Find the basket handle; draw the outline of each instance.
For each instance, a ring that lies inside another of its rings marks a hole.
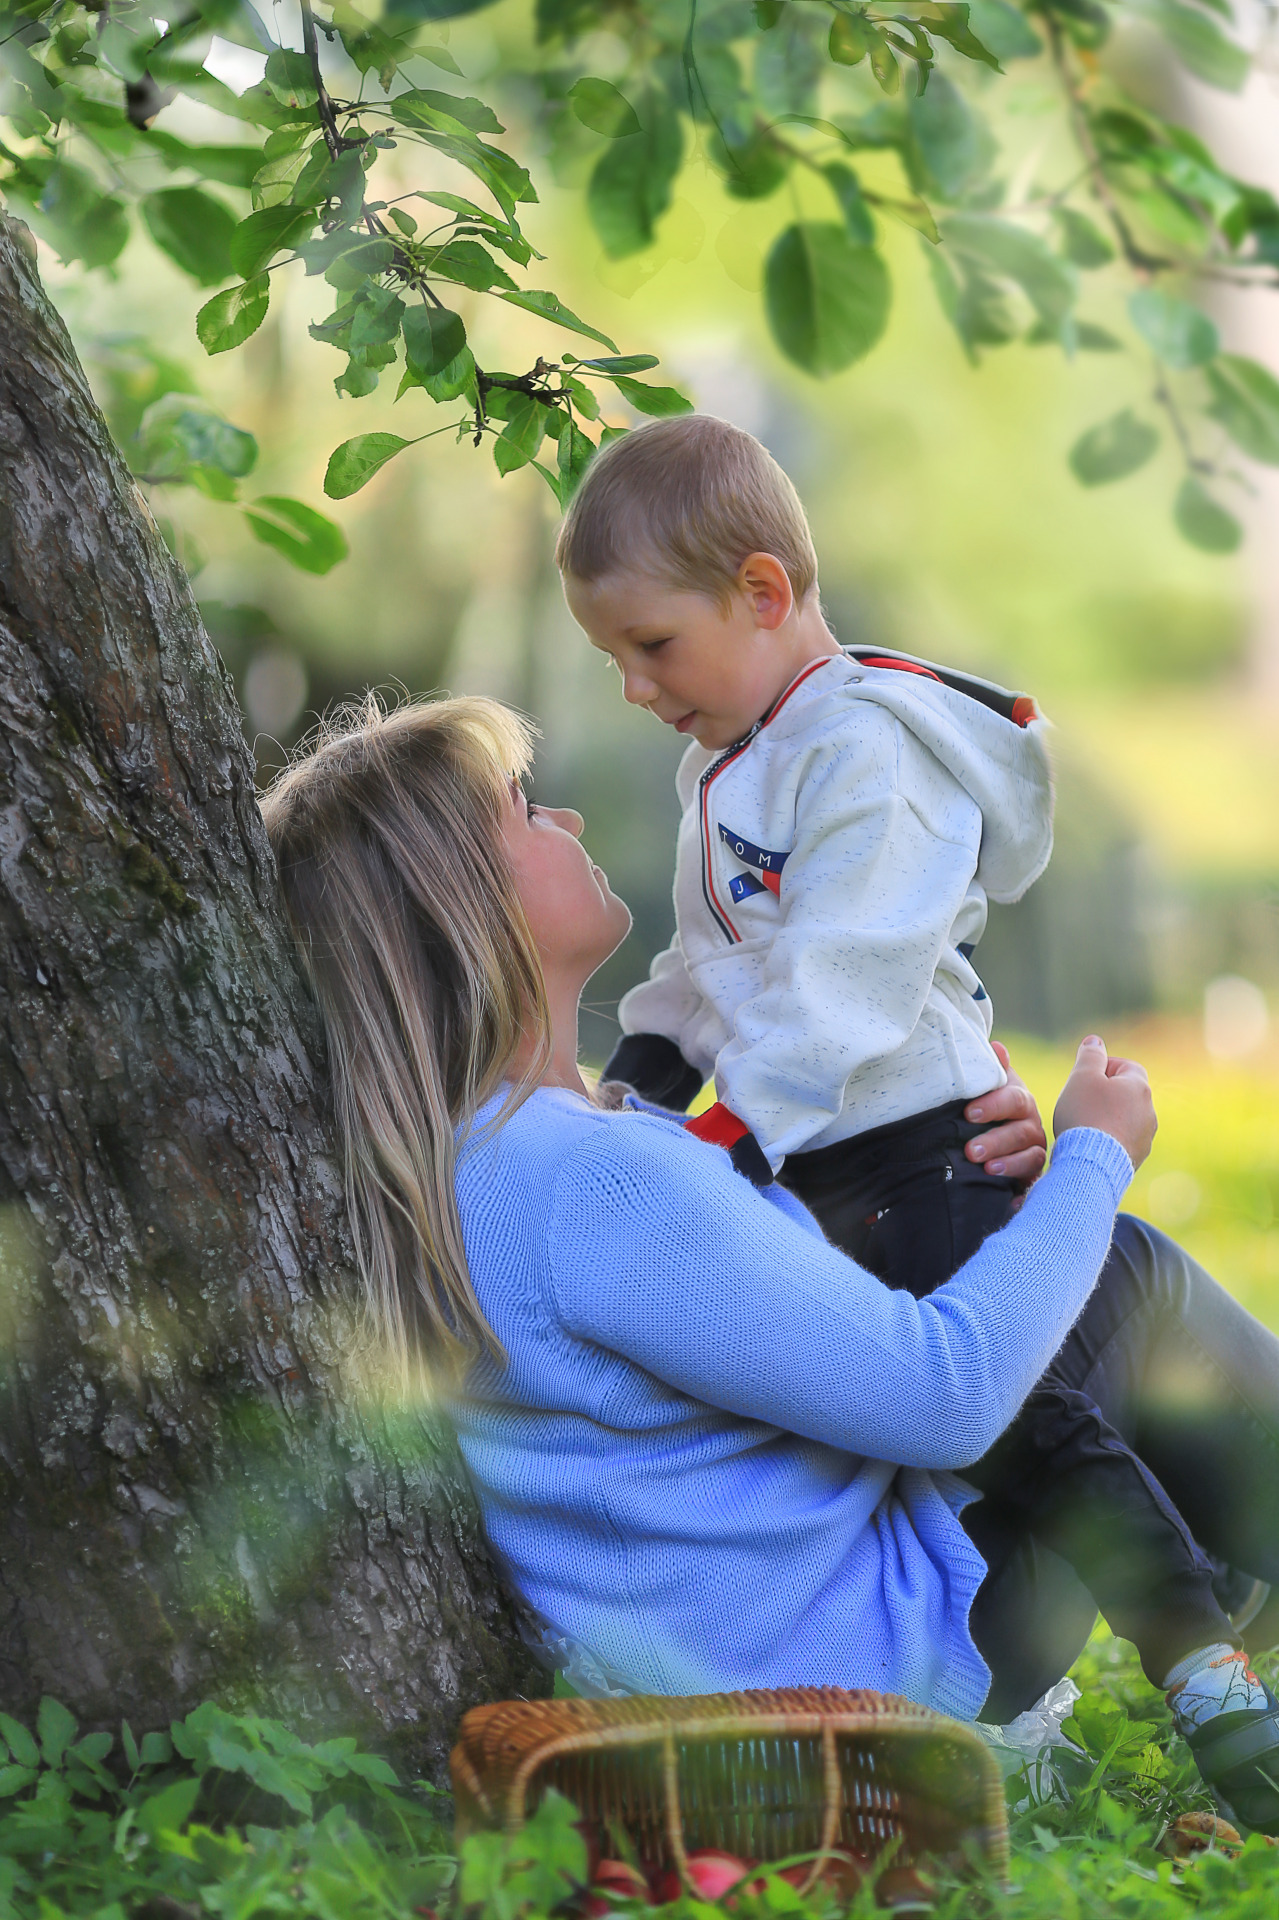
[[[828,1723],[822,1726],[822,1758],[824,1793],[823,1822],[817,1857],[797,1891],[802,1899],[812,1890],[830,1859],[838,1838],[842,1812],[843,1788],[838,1759],[836,1729]]]
[[[687,1892],[696,1896],[697,1891],[690,1879],[688,1857],[684,1842],[680,1805],[678,1752],[673,1732],[668,1729],[664,1734],[662,1746],[662,1764],[664,1795],[664,1823],[667,1843],[673,1863]]]

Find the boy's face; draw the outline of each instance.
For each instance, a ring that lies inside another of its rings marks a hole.
[[[567,575],[563,583],[570,611],[593,645],[612,658],[622,675],[624,697],[711,751],[725,749],[741,739],[778,698],[798,670],[777,630],[791,610],[787,593],[781,606],[776,582],[754,580],[747,568],[726,609],[711,596],[672,587],[653,574],[623,569],[588,583]]]

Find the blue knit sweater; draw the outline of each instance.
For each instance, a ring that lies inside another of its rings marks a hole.
[[[549,1624],[637,1690],[670,1693],[822,1683],[893,1691],[965,1719],[980,1711],[990,1678],[966,1624],[985,1567],[956,1516],[972,1494],[955,1473],[978,1459],[1008,1423],[1083,1306],[1108,1249],[1115,1208],[1133,1169],[1117,1141],[1091,1129],[1067,1132],[1020,1213],[945,1285],[923,1301],[888,1289],[825,1241],[812,1217],[783,1189],[754,1190],[718,1148],[689,1137],[675,1121],[639,1112],[604,1113],[566,1091],[540,1089],[498,1130],[478,1125],[460,1159],[456,1194],[477,1298],[510,1359],[475,1363],[453,1414],[490,1538],[516,1588]]]

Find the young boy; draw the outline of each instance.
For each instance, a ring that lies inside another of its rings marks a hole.
[[[718,420],[693,416],[646,425],[597,456],[567,514],[556,549],[569,607],[593,643],[616,661],[626,697],[691,739],[676,779],[683,811],[676,858],[676,937],[618,1009],[624,1034],[604,1072],[652,1101],[682,1110],[712,1072],[719,1100],[689,1129],[724,1147],[757,1185],[779,1176],[816,1214],[831,1240],[891,1285],[923,1295],[942,1283],[1010,1213],[1014,1182],[964,1154],[980,1127],[963,1109],[1005,1078],[990,1041],[991,1005],[971,960],[992,900],[1015,901],[1041,873],[1051,853],[1051,775],[1034,702],[902,655],[840,647],[821,613],[812,540],[795,489],[754,438]],[[1131,1637],[1193,1746],[1269,1715],[1277,1704],[1249,1671],[1235,1630],[1212,1594],[1212,1569],[1160,1487],[1086,1397],[1054,1381],[1051,1368],[997,1448],[967,1474],[996,1509],[1071,1560],[1115,1629]]]

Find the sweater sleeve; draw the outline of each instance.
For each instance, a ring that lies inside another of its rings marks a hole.
[[[622,1355],[690,1397],[857,1454],[925,1468],[962,1468],[978,1459],[1005,1428],[1082,1309],[1107,1252],[1116,1207],[1133,1169],[1118,1142],[1094,1130],[1069,1131],[1020,1212],[944,1285],[922,1301],[891,1289],[773,1206],[731,1169],[726,1153],[640,1115],[625,1115],[600,1128],[563,1162],[550,1203],[550,1306],[569,1333]]]
[[[733,1035],[715,1061],[718,1098],[753,1131],[774,1169],[839,1116],[848,1084],[863,1066],[893,1054],[908,1040],[921,1017],[945,944],[976,873],[982,830],[980,809],[916,738],[880,707],[861,702],[853,735],[847,716],[799,791],[795,842],[781,878],[781,917],[759,989],[735,1010]]]

